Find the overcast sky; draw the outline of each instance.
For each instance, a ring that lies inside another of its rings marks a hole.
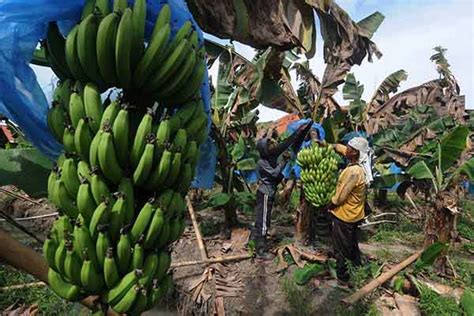
[[[433,52],[432,48],[439,45],[448,49],[447,56],[453,71],[461,87],[461,93],[465,94],[467,108],[474,108],[474,84],[473,79],[474,73],[473,54],[474,28],[473,0],[337,0],[338,4],[349,13],[353,20],[358,21],[376,11],[380,11],[385,16],[385,20],[372,40],[376,43],[384,56],[379,60],[375,59],[373,63],[369,63],[365,60],[361,66],[355,66],[352,70],[357,78],[365,87],[364,98],[369,99],[377,86],[385,77],[396,70],[403,69],[408,72],[408,80],[402,84],[400,91],[436,78],[437,74],[434,65],[429,59]],[[311,66],[315,74],[321,78],[324,70],[322,51],[322,41],[317,24],[318,35],[317,54],[311,61]],[[277,119],[285,114],[278,111],[260,108],[260,120],[265,121]],[[48,86],[51,81],[51,73],[43,68],[38,74],[39,81],[42,87]],[[236,50],[247,58],[251,59],[255,52],[251,47],[236,43]],[[216,82],[217,63],[210,73]],[[335,96],[343,105],[340,92]],[[218,40],[222,43],[229,42]]]

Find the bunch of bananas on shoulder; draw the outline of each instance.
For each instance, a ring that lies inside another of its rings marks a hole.
[[[314,144],[312,146],[301,150],[298,154],[297,158],[297,162],[301,167],[300,177],[303,184],[303,189],[305,194],[305,198],[316,207],[326,206],[335,192],[338,176],[337,172],[338,168],[338,162],[339,158],[334,150],[331,146],[324,146],[324,147]]]
[[[130,9],[126,0],[115,0],[111,9],[107,0],[87,0],[83,11],[82,20],[64,40],[55,23],[50,24],[45,43],[52,68],[60,78],[48,116],[48,124],[52,133],[64,147],[64,152],[58,159],[48,178],[48,192],[50,201],[58,207],[60,213],[42,249],[49,266],[48,280],[51,287],[59,296],[71,301],[76,301],[90,295],[98,295],[102,313],[108,305],[118,313],[137,315],[154,306],[170,289],[172,282],[168,272],[171,262],[169,245],[178,239],[185,229],[185,196],[194,178],[200,146],[208,137],[208,118],[199,92],[205,70],[204,50],[198,47],[198,35],[187,21],[171,39],[169,23],[172,16],[168,5],[164,5],[159,13],[149,42],[144,40],[146,0],[136,0]],[[111,93],[103,102],[101,94],[109,87],[122,88],[117,98],[111,98]]]

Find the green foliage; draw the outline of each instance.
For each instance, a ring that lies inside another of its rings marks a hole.
[[[403,288],[405,280],[405,277],[401,276],[397,276],[394,282],[394,291],[398,293],[403,294]]]
[[[312,278],[324,272],[325,270],[324,266],[320,264],[316,263],[312,263],[314,264],[307,264],[302,268],[298,268],[294,271],[293,276],[294,280],[297,285],[303,285],[307,284],[310,280]]]
[[[243,212],[248,215],[253,214],[255,205],[256,203],[256,197],[255,193],[251,192],[236,192],[235,194],[234,192],[235,204],[236,208],[241,210]]]
[[[462,311],[460,307],[456,303],[454,299],[450,297],[444,297],[432,290],[426,287],[421,285],[419,286],[420,294],[420,308],[424,315],[450,316],[462,315]]]
[[[47,195],[47,181],[49,173],[52,167],[52,163],[35,148],[21,148],[17,149],[0,149],[0,185],[14,185],[21,189],[31,196],[34,197],[43,197]]]
[[[466,290],[465,288],[463,295],[462,295],[460,304],[464,311],[465,311],[466,315],[474,315],[474,291],[468,288]]]
[[[231,195],[226,193],[220,192],[222,193],[219,193],[212,195],[207,204],[208,207],[215,208],[219,208],[223,207],[227,204],[228,204],[231,199]]]
[[[438,242],[436,242],[423,251],[421,255],[415,263],[415,271],[419,271],[434,264],[434,263],[439,256],[448,248],[448,245],[444,243]]]
[[[440,152],[437,153],[437,155],[441,155],[441,159],[440,163],[441,165],[441,169],[443,172],[451,168],[458,159],[461,154],[465,149],[467,144],[467,138],[470,132],[469,128],[465,126],[458,126],[451,132],[442,138],[440,146],[441,146]]]
[[[288,277],[284,277],[282,281],[282,288],[287,298],[290,308],[290,315],[300,316],[313,315],[315,314],[314,306],[310,303],[312,302],[311,291],[306,287],[302,286],[298,286],[295,281]]]
[[[239,161],[238,161],[236,165],[238,170],[244,171],[248,171],[255,170],[257,166],[257,163],[254,158],[246,158]]]
[[[79,315],[79,310],[77,305],[67,302],[53,293],[48,287],[32,287],[21,289],[5,291],[0,291],[0,310],[2,311],[9,307],[11,304],[16,303],[19,305],[24,304],[27,306],[38,303],[40,315]],[[23,284],[38,281],[32,276],[4,266],[0,266],[0,286],[7,286]]]
[[[374,261],[370,261],[370,262],[360,266],[354,267],[350,261],[347,261],[346,263],[350,277],[351,282],[356,288],[360,288],[371,279],[378,277],[380,275],[383,268],[384,264],[380,264]]]

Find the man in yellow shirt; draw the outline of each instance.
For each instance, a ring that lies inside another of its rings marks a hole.
[[[343,283],[348,282],[349,278],[346,265],[346,260],[351,261],[353,265],[357,266],[361,264],[360,253],[357,234],[358,224],[365,216],[364,210],[365,206],[367,186],[372,179],[372,175],[367,165],[369,149],[368,143],[366,139],[361,137],[355,137],[349,141],[348,146],[340,145],[335,145],[335,150],[346,157],[350,164],[341,173],[338,180],[336,191],[327,208],[332,214],[333,221],[332,230],[332,235],[334,252],[337,262],[337,279]]]

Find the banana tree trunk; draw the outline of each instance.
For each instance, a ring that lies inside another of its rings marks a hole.
[[[296,211],[296,226],[295,239],[300,242],[304,242],[308,241],[310,233],[310,226],[311,222],[310,213],[311,208],[308,202],[306,201],[303,189],[301,186],[300,191],[300,198],[298,207]]]

